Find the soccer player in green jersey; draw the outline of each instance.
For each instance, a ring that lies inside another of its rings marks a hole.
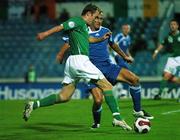
[[[43,99],[35,101],[30,101],[25,105],[25,109],[23,113],[23,117],[26,121],[29,119],[31,112],[35,109],[56,104],[61,103],[67,102],[74,92],[77,82],[81,79],[85,79],[96,84],[103,92],[105,100],[111,111],[113,116],[113,121],[115,125],[120,127],[126,130],[133,130],[121,117],[119,112],[119,108],[115,99],[112,93],[112,86],[106,79],[100,70],[93,65],[89,59],[88,55],[89,53],[89,42],[98,42],[103,40],[109,37],[108,33],[101,38],[89,38],[87,25],[86,24],[90,25],[93,21],[99,14],[100,10],[96,5],[88,4],[82,11],[81,17],[75,17],[71,18],[60,25],[53,28],[44,32],[38,34],[37,37],[38,40],[42,40],[54,33],[59,32],[63,30],[67,32],[69,37],[69,43],[71,47],[70,50],[71,55],[67,59],[64,72],[65,78],[64,76],[63,83],[64,85],[61,91],[57,94],[53,94]]]
[[[169,82],[176,83],[174,84],[180,85],[180,74],[178,77],[176,76],[175,75],[178,69],[179,67],[180,69],[180,31],[178,30],[179,26],[178,22],[177,21],[173,19],[174,20],[171,20],[169,25],[170,27],[170,33],[168,35],[162,42],[154,52],[152,57],[155,59],[160,50],[165,47],[171,47],[169,48],[173,51],[169,53],[173,54],[168,59],[165,68],[164,67],[163,79],[160,85],[160,89],[159,94],[154,97],[156,99],[161,99],[161,95],[162,91],[167,84]]]

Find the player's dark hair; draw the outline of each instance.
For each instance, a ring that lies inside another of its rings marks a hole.
[[[101,10],[95,5],[91,3],[87,5],[86,5],[81,14],[82,16],[86,14],[88,12],[95,13],[97,9],[99,11]]]
[[[176,19],[172,19],[171,18],[170,23],[173,22],[175,22],[179,25],[178,21]]]

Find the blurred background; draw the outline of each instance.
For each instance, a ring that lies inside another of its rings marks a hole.
[[[58,33],[41,42],[36,41],[36,35],[37,33],[48,29],[56,25],[60,24],[64,21],[73,16],[79,16],[83,7],[90,1],[88,0],[0,0],[0,99],[23,99],[28,97],[35,98],[40,98],[47,95],[48,91],[57,90],[63,77],[64,64],[58,64],[55,59],[60,47],[63,43],[62,39],[63,33]],[[157,60],[152,60],[152,54],[158,43],[169,33],[168,22],[173,18],[180,20],[180,0],[97,0],[95,1],[91,1],[99,6],[104,12],[105,19],[104,21],[104,25],[112,30],[114,35],[119,32],[120,28],[123,23],[127,23],[131,25],[131,31],[130,35],[132,39],[132,43],[131,52],[135,60],[135,61],[129,68],[141,78],[144,89],[143,93],[145,97],[150,98],[158,92],[159,88],[158,88],[161,77],[168,55],[168,51],[164,50],[159,54]],[[82,91],[85,92],[81,83],[78,91],[74,98],[81,98]],[[174,94],[170,96],[167,93],[167,98],[178,96],[180,94],[177,89]],[[115,89],[118,91],[123,90],[124,84]],[[40,91],[36,92],[38,88]]]

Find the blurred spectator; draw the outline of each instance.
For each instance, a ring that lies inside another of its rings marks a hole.
[[[152,38],[147,41],[148,50],[152,51],[156,48],[155,39]]]
[[[34,21],[35,20],[35,16],[34,13],[35,15],[34,6],[34,2],[32,1],[28,1],[25,6],[24,12],[22,14],[22,18],[29,21]]]
[[[148,49],[147,48],[146,36],[143,34],[141,34],[141,36],[135,40],[135,42],[131,50],[130,51],[133,57],[134,55],[135,57],[136,52],[144,50]]]
[[[60,22],[63,22],[69,19],[70,16],[68,11],[64,8],[60,14],[59,18]]]
[[[116,21],[115,18],[108,13],[107,13],[106,17],[104,21],[104,23],[105,25],[103,26],[108,27],[112,32],[115,28]]]
[[[36,76],[36,72],[34,66],[32,65],[30,65],[27,72],[25,74],[25,83],[32,83],[36,82],[37,78]]]
[[[46,4],[42,2],[41,4],[40,2],[39,14],[40,18],[40,22],[44,22],[47,21],[48,15],[47,17],[48,13],[48,8]]]

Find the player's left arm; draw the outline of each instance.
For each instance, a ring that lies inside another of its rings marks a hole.
[[[112,33],[110,32],[106,32],[108,33],[104,34],[104,36],[99,38],[91,37],[90,35],[89,40],[90,43],[95,43],[100,42],[107,39],[111,36]]]

